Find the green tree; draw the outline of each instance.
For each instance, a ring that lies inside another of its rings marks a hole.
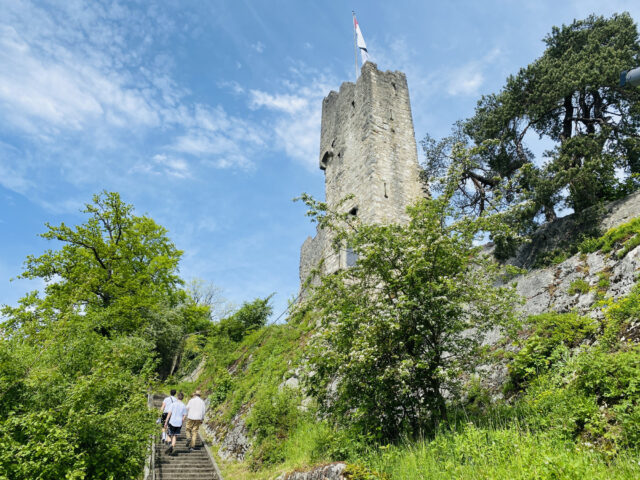
[[[185,332],[209,324],[209,310],[196,305],[180,287],[182,282],[178,276],[180,253],[166,235],[166,230],[147,217],[134,215],[133,207],[122,202],[118,194],[102,192],[82,211],[88,215],[86,222],[75,227],[48,225],[44,238],[62,242],[62,248],[27,258],[22,278],[40,278],[47,282],[42,295],[37,292],[28,293],[15,307],[5,306],[2,310],[4,321],[0,326],[0,407],[5,414],[0,418],[0,478],[93,478],[98,479],[139,478],[147,452],[149,438],[155,427],[154,416],[146,407],[146,392],[154,378],[172,358],[173,351]]]
[[[71,228],[63,223],[58,226],[46,225],[48,231],[41,235],[44,239],[61,241],[64,245],[58,250],[49,250],[39,257],[28,256],[25,265],[25,269],[19,278],[41,278],[47,282],[42,306],[57,312],[57,316],[75,312],[92,313],[101,312],[93,317],[96,321],[95,327],[98,332],[106,336],[117,333],[131,333],[144,329],[161,308],[177,306],[184,298],[184,293],[179,288],[182,282],[178,275],[178,264],[182,254],[168,238],[165,229],[146,216],[133,216],[133,207],[122,202],[118,193],[104,193],[93,196],[93,203],[87,204],[83,212],[90,216],[84,224]]]
[[[460,169],[462,174],[457,177],[457,197],[462,208],[480,213],[489,205],[499,206],[503,200],[512,205],[527,201],[527,207],[520,210],[519,224],[526,230],[531,228],[533,219],[541,214],[547,221],[555,219],[557,206],[568,206],[577,212],[603,201],[613,199],[637,187],[634,174],[640,173],[640,138],[638,134],[640,123],[639,90],[618,87],[619,72],[640,63],[640,47],[637,29],[629,14],[623,13],[608,18],[593,16],[553,29],[544,40],[546,48],[541,57],[508,78],[501,92],[481,97],[473,117],[457,125],[452,136],[439,142],[427,136],[422,144],[427,155],[426,174],[433,180],[446,176],[448,170],[460,156],[460,149],[476,146]],[[527,137],[530,133],[553,142],[554,146],[544,154],[547,160],[536,158],[527,146]],[[626,172],[626,177],[621,179],[616,176],[616,169]]]
[[[271,315],[273,308],[269,303],[273,294],[263,299],[257,298],[251,302],[244,302],[238,310],[230,316],[220,321],[219,325],[219,329],[227,335],[233,341],[238,342],[251,331],[259,328],[265,325],[269,316]]]
[[[451,212],[446,197],[419,203],[408,210],[411,219],[408,225],[359,225],[355,219],[329,211],[325,205],[303,196],[322,228],[332,228],[337,248],[348,244],[358,256],[355,266],[322,278],[310,301],[320,315],[320,328],[311,343],[309,361],[311,374],[306,382],[311,393],[318,397],[321,410],[336,421],[353,426],[363,433],[376,435],[381,440],[393,439],[404,433],[432,426],[446,415],[445,391],[454,394],[463,372],[470,372],[479,357],[483,337],[488,330],[509,325],[512,319],[511,309],[516,300],[511,288],[494,286],[499,270],[473,243],[480,228],[489,228],[484,220],[446,221]]]

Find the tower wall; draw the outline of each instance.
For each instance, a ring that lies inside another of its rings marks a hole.
[[[326,201],[331,208],[336,208],[341,200],[350,195],[354,195],[353,199],[341,207],[345,212],[357,210],[357,215],[364,223],[403,223],[407,221],[406,207],[426,194],[419,176],[419,166],[406,76],[402,72],[379,71],[374,63],[367,62],[362,68],[361,74],[356,83],[346,82],[341,85],[339,92],[331,91],[323,101],[320,149],[320,168],[325,171],[325,191]],[[305,279],[312,265],[317,265],[319,257],[323,259],[322,274],[328,274],[346,266],[346,252],[336,255],[330,244],[330,235],[319,233],[314,240],[308,239],[301,251],[301,282]]]
[[[331,206],[336,206],[346,195],[355,194],[354,205],[345,207],[352,208],[357,205],[358,216],[365,222],[402,222],[407,220],[405,208],[424,194],[419,176],[419,166],[406,76],[400,72],[380,72],[373,63],[368,62],[364,66],[356,84],[348,82],[342,84],[339,93],[332,92],[323,100],[323,107],[320,152],[320,168],[325,169],[325,183],[326,201]]]

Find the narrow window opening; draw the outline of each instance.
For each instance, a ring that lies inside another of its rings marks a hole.
[[[357,216],[358,210],[358,208],[357,207],[353,207],[349,212],[349,214],[353,216]]]
[[[384,197],[387,198],[388,198],[387,187],[386,181],[384,184]]]
[[[347,246],[346,253],[346,263],[347,267],[352,267],[356,265],[358,258],[358,254],[349,246]]]
[[[330,160],[333,155],[331,152],[327,151],[323,156],[320,162],[320,168],[323,170],[325,170]]]
[[[352,101],[351,104],[352,108],[355,108],[355,101]]]

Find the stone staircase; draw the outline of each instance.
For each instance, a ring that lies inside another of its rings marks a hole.
[[[215,462],[206,449],[199,434],[195,451],[189,453],[189,447],[186,443],[183,426],[182,432],[178,437],[174,451],[171,455],[166,453],[168,445],[163,443],[159,434],[155,444],[153,472],[148,478],[158,480],[222,480]],[[164,395],[153,395],[153,407],[159,409],[162,403]]]

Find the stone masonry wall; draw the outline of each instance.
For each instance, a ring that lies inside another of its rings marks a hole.
[[[354,199],[342,207],[347,211],[356,209],[358,218],[365,223],[394,223],[407,221],[406,207],[426,194],[419,176],[419,166],[406,76],[402,72],[379,71],[374,63],[367,62],[362,68],[362,72],[356,83],[346,82],[341,85],[339,92],[331,91],[323,101],[320,149],[320,168],[325,171],[325,190],[326,202],[334,209],[347,195],[354,195]],[[338,255],[334,254],[329,237],[326,233],[306,240],[301,250],[300,275],[303,283],[307,274],[320,259],[324,259],[322,274],[328,274],[346,266],[346,255],[344,251]]]

